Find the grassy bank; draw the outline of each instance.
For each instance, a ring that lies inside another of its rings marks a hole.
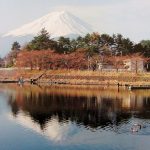
[[[69,84],[94,85],[115,85],[119,83],[121,85],[129,84],[130,85],[150,85],[150,73],[138,73],[124,72],[107,72],[95,71],[91,71],[71,70],[50,70],[46,71],[30,70],[14,70],[8,71],[5,70],[0,72],[0,80],[16,80],[20,77],[22,76],[24,79],[30,81],[30,79],[35,79],[42,75],[42,76],[43,77],[39,78],[38,83],[44,83],[52,84],[56,83],[63,84]]]
[[[52,83],[71,84],[82,84],[84,85],[89,84],[93,84],[98,85],[96,84],[103,85],[115,85],[119,83],[121,85],[129,84],[130,85],[150,85],[150,73],[137,73],[126,72],[122,73],[118,72],[109,72],[91,71],[72,70],[48,70],[50,71],[46,71],[46,73],[37,81],[40,83]],[[43,73],[45,71],[27,71],[21,74],[25,78],[33,78]]]

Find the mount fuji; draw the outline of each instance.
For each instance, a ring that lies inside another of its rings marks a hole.
[[[7,54],[9,52],[11,45],[14,41],[17,41],[22,45],[28,42],[44,28],[48,31],[51,36],[51,38],[56,38],[56,39],[61,36],[72,38],[75,38],[79,36],[83,36],[87,34],[88,33],[92,33],[93,31],[92,27],[88,24],[79,18],[68,12],[64,11],[60,11],[56,12],[53,12],[46,15],[34,21],[24,25],[19,28],[16,29],[8,32],[0,37],[1,46],[0,50],[0,54],[3,56]],[[3,53],[2,51],[3,49]]]
[[[66,36],[75,35],[82,36],[93,31],[90,25],[89,25],[77,17],[70,13],[65,11],[60,11],[62,12],[53,12],[38,19],[30,23],[26,24],[19,28],[9,32],[4,35],[4,37],[9,36],[20,37],[30,35],[35,35],[43,28],[44,28],[49,32],[51,36],[55,38],[55,37]]]

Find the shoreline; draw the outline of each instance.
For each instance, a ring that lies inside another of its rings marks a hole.
[[[19,79],[23,77],[23,81],[28,83],[47,84],[59,84],[78,85],[112,85],[127,86],[125,85],[134,86],[150,86],[150,73],[148,72],[140,72],[136,74],[137,73],[129,72],[111,72],[91,71],[71,70],[47,70],[43,71],[35,70],[28,70],[18,69],[16,70],[6,71],[1,71],[0,76],[0,83],[18,83]]]

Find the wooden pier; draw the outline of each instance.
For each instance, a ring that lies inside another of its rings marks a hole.
[[[150,89],[150,85],[136,85],[138,86],[134,85],[129,85],[128,88],[129,90],[133,90],[144,89]]]
[[[18,83],[18,80],[0,80],[0,83]]]

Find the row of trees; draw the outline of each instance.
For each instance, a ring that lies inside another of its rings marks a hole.
[[[13,65],[33,68],[46,69],[66,68],[79,69],[93,69],[97,68],[97,63],[108,63],[115,66],[116,70],[117,69],[122,66],[122,61],[130,57],[140,58],[146,56],[147,58],[143,60],[147,60],[150,56],[150,41],[141,41],[141,43],[135,44],[127,38],[125,38],[119,34],[111,36],[106,34],[101,35],[97,33],[88,34],[84,37],[79,37],[72,40],[68,38],[62,37],[56,40],[52,39],[49,34],[45,29],[42,29],[40,33],[36,36],[27,44],[21,49],[19,42],[14,42],[12,46],[11,52],[8,54],[7,58],[8,66],[13,66]]]
[[[92,55],[96,53],[101,54],[114,55],[118,55],[120,54],[125,55],[135,53],[141,53],[145,55],[146,56],[150,56],[150,41],[143,41],[140,43],[136,44],[129,39],[130,38],[125,38],[120,34],[115,35],[115,34],[111,36],[107,34],[103,34],[101,35],[98,33],[87,34],[86,36],[82,37],[79,36],[79,37],[75,39],[71,39],[63,37],[61,37],[57,40],[51,39],[49,33],[44,29],[42,29],[40,33],[36,36],[35,36],[33,40],[27,44],[24,48],[28,50],[39,50],[54,49],[56,52],[61,53],[70,53],[75,51],[80,48],[83,48],[87,50],[88,55]]]
[[[17,58],[16,61],[16,65],[19,67],[24,67],[32,69],[40,69],[38,70],[45,69],[87,69],[87,60],[83,52],[82,51],[78,51],[68,54],[62,54],[56,53],[56,52],[51,50],[33,51],[26,51],[24,50],[19,53]]]
[[[101,57],[97,55],[93,55],[92,57],[87,57],[86,54],[86,50],[82,49],[78,49],[77,51],[71,53],[65,54],[56,53],[56,52],[51,50],[33,51],[27,51],[25,50],[20,52],[17,57],[16,62],[16,66],[19,67],[23,67],[31,69],[40,69],[38,70],[44,69],[48,70],[49,69],[54,69],[52,70],[61,69],[71,69],[80,70],[98,70],[96,69],[102,70],[106,68],[100,68],[100,65],[103,64],[107,64],[107,66],[111,66],[111,68],[116,70],[117,71],[120,69],[127,69],[129,68],[125,68],[124,61],[130,59],[131,59],[134,64],[135,72],[137,72],[140,67],[141,63],[139,63],[140,61],[147,62],[147,59],[145,58],[141,55],[136,53],[137,54],[122,56],[107,56]]]

